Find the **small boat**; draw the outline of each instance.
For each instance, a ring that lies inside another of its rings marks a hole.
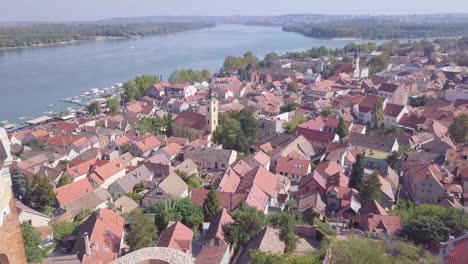
[[[72,107],[68,107],[67,110],[72,110],[73,108]]]
[[[23,120],[27,118],[28,117],[20,117],[19,120]]]
[[[5,120],[0,123],[4,124],[7,124],[8,122],[8,120]]]
[[[48,107],[53,107],[53,104],[49,104]]]

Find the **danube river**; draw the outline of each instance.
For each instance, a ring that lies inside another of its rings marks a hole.
[[[218,25],[217,27],[162,36],[149,37],[140,39],[99,41],[50,47],[31,48],[0,51],[0,121],[7,120],[18,122],[18,118],[25,117],[24,121],[33,117],[37,117],[49,111],[59,112],[73,105],[58,103],[60,99],[79,95],[91,89],[108,87],[118,82],[123,82],[140,74],[162,74],[164,79],[168,78],[171,72],[176,69],[186,68],[199,69],[205,68],[216,72],[222,64],[225,57],[229,55],[241,55],[246,51],[251,51],[261,58],[270,51],[282,53],[287,51],[302,50],[323,45],[330,48],[344,47],[349,41],[308,38],[296,33],[283,32],[280,28],[272,27],[233,25]],[[53,104],[52,108],[47,106]]]

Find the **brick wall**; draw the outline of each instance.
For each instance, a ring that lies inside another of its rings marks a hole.
[[[4,264],[4,261],[7,264],[17,264],[27,263],[25,255],[23,243],[17,215],[16,208],[14,203],[14,199],[11,199],[10,204],[11,214],[7,216],[6,220],[4,222],[2,227],[0,227],[0,236],[1,240],[0,245],[0,256],[2,256],[0,259],[1,264]],[[8,258],[6,262],[5,260],[5,256]]]

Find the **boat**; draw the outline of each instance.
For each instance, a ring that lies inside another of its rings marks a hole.
[[[28,117],[20,117],[19,120],[23,120],[27,118]]]
[[[8,120],[5,120],[0,123],[4,124],[7,124],[8,122]]]
[[[49,104],[48,107],[53,107],[53,104]]]

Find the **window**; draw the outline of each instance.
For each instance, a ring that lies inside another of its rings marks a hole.
[[[208,105],[207,109],[208,113],[210,111],[210,107]]]

